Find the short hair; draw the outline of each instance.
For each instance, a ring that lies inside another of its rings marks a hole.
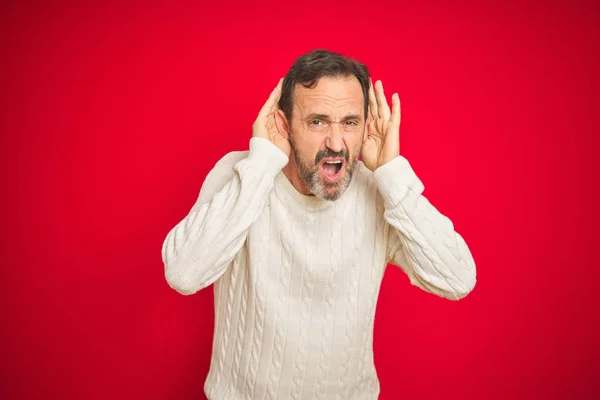
[[[281,96],[279,102],[279,107],[284,113],[289,122],[291,122],[294,96],[294,89],[297,84],[301,84],[306,88],[313,88],[317,85],[319,80],[324,77],[344,77],[355,76],[359,82],[361,86],[364,98],[364,116],[366,121],[368,111],[369,97],[370,77],[368,69],[365,65],[351,58],[323,49],[316,49],[302,55],[296,59],[285,77],[283,83]]]

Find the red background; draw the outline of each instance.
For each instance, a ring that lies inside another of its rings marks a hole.
[[[374,79],[383,79],[388,95],[398,91],[402,101],[401,150],[425,184],[425,194],[439,210],[450,217],[471,248],[479,272],[476,289],[461,302],[448,302],[413,288],[398,268],[389,267],[384,278],[375,325],[375,360],[381,382],[381,399],[524,399],[541,398],[588,399],[598,395],[598,257],[594,255],[599,225],[596,169],[599,97],[599,9],[590,2],[537,5],[449,2],[349,2],[329,5],[322,1],[247,5],[150,3],[92,6],[57,3],[26,4],[4,1],[0,11],[1,55],[2,271],[0,290],[2,308],[0,397],[4,399],[46,398],[87,398],[201,399],[209,362],[213,327],[212,288],[189,297],[179,295],[165,283],[160,251],[167,232],[188,213],[209,170],[227,151],[247,149],[255,114],[298,55],[320,46],[358,58],[370,67]]]

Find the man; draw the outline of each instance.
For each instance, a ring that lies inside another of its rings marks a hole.
[[[204,391],[209,399],[376,399],[380,391],[372,351],[374,317],[381,280],[388,262],[401,268],[413,284],[428,292],[453,300],[462,299],[476,284],[476,268],[469,249],[448,218],[439,213],[422,194],[424,187],[399,149],[400,105],[398,94],[393,94],[391,111],[380,80],[372,86],[367,67],[342,55],[319,49],[299,57],[286,76],[273,91],[256,118],[248,151],[228,153],[210,172],[190,213],[169,232],[161,249],[168,285],[186,296],[215,283],[215,326],[212,360]]]

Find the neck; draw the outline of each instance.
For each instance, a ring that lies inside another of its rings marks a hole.
[[[284,174],[296,190],[301,194],[307,196],[314,196],[310,190],[304,183],[301,178],[298,172],[298,167],[293,150],[290,155],[289,161],[287,165],[283,169]]]

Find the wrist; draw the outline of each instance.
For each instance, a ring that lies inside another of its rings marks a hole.
[[[267,139],[255,136],[250,139],[250,148],[248,158],[249,161],[261,168],[262,168],[278,172],[287,164],[289,159],[283,150]]]
[[[391,154],[390,155],[386,155],[386,156],[381,158],[378,164],[375,169],[381,168],[382,167],[387,164],[388,164],[393,161],[401,155],[397,154]]]
[[[405,197],[409,191],[415,192],[419,194],[423,192],[424,188],[423,184],[417,176],[406,158],[399,155],[392,160],[378,168],[374,172],[374,178],[377,183],[378,189],[385,201],[385,205],[386,209],[391,209],[397,206]]]

